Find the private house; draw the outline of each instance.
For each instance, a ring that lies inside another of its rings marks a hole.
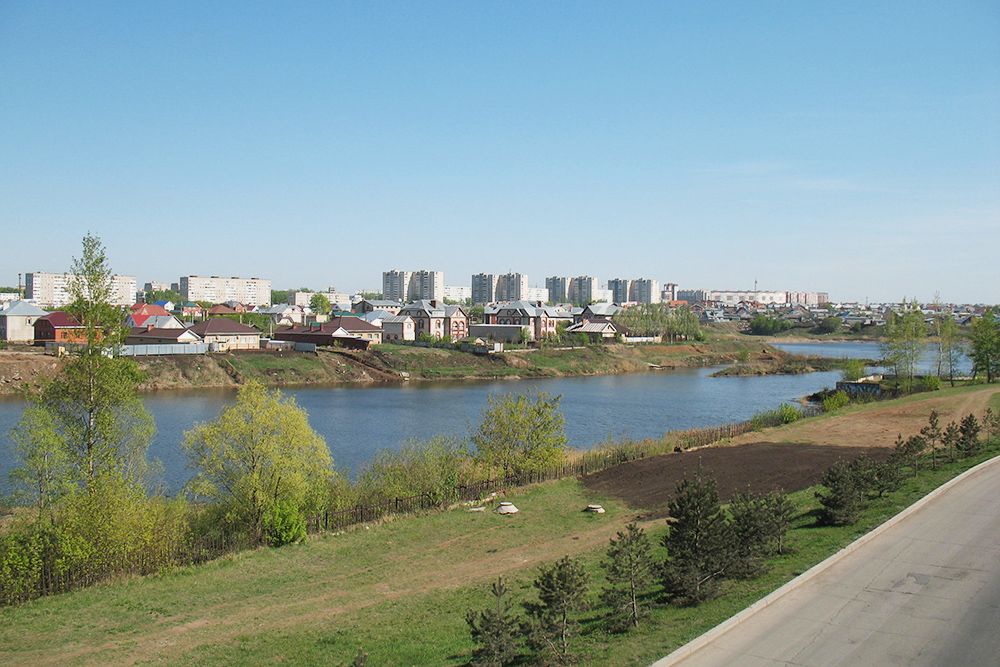
[[[469,317],[459,305],[446,305],[436,300],[418,300],[404,306],[400,310],[398,315],[411,317],[415,325],[415,336],[418,337],[423,334],[427,334],[435,338],[443,338],[449,335],[454,341],[468,336],[469,327]]]
[[[169,315],[172,308],[166,308],[162,305],[156,304],[136,303],[130,307],[130,313],[137,315]],[[172,302],[166,301],[160,303],[162,304],[167,304],[172,306]]]
[[[411,341],[415,340],[416,332],[415,334],[416,326],[414,321],[411,317],[403,315],[388,315],[382,317],[380,321],[383,334],[383,342],[407,341]]]
[[[484,307],[484,324],[501,325],[516,325],[527,329],[532,340],[540,340],[547,337],[556,335],[560,323],[572,324],[574,315],[569,311],[549,306],[543,306],[539,302],[519,301],[511,303]]]
[[[260,308],[255,312],[269,316],[275,325],[295,325],[302,324],[306,321],[307,313],[306,307],[288,304],[278,304],[264,308]]]
[[[213,351],[225,352],[235,350],[248,350],[259,349],[261,333],[256,328],[236,322],[226,318],[210,318],[186,329],[202,337],[203,341],[211,345]]]
[[[87,339],[84,326],[72,316],[62,311],[56,311],[37,318],[33,324],[35,344],[43,344],[48,341],[63,343],[87,344]]]
[[[590,320],[584,319],[582,322],[569,326],[564,330],[568,334],[583,334],[588,336],[592,342],[605,342],[615,340],[618,334],[625,336],[629,333],[628,329],[616,324],[610,320],[599,319],[597,320]]]
[[[273,336],[274,340],[309,343],[319,346],[337,346],[353,349],[367,350],[372,343],[380,343],[382,338],[382,330],[356,317],[343,317],[323,323],[313,323],[308,325],[290,326],[281,327],[274,331]],[[344,327],[342,321],[348,321]],[[357,332],[363,332],[362,336]]]
[[[361,314],[366,314],[375,311],[386,311],[394,315],[398,314],[403,307],[402,303],[391,300],[371,300],[365,299],[355,304],[353,308],[354,312]]]
[[[150,327],[166,329],[184,329],[184,324],[174,316],[169,314],[157,315],[146,315],[131,313],[125,319],[125,326],[131,328],[146,328]]]
[[[189,344],[203,342],[201,336],[190,330],[182,327],[160,328],[150,325],[143,327],[134,327],[125,341],[127,345]]]
[[[225,304],[217,304],[209,308],[207,312],[208,317],[214,317],[224,315],[238,314],[240,312],[245,312],[245,309],[241,310],[237,310],[237,309]]]
[[[576,322],[581,322],[584,320],[591,320],[604,319],[609,320],[617,313],[623,309],[623,307],[615,304],[604,302],[598,302],[586,306],[576,318]]]
[[[0,311],[0,341],[9,342],[33,342],[35,338],[35,322],[41,317],[48,313],[25,301],[13,301],[7,307]]]

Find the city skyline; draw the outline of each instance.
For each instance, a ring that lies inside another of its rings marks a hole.
[[[42,4],[14,0],[0,5],[0,214],[8,253],[0,266],[0,284],[14,285],[20,272],[66,272],[88,231],[102,238],[114,273],[168,283],[183,275],[262,276],[279,288],[378,290],[386,267],[442,270],[447,285],[465,285],[477,273],[521,272],[538,288],[549,276],[649,279],[703,289],[819,290],[838,302],[901,300],[1000,303],[1000,35],[997,3],[816,3],[510,4],[495,6],[440,1],[411,6],[331,3],[170,5]]]

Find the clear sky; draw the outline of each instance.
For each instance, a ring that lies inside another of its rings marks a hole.
[[[917,299],[1000,303],[1000,3],[993,0],[933,2],[334,2],[60,2],[3,0],[0,14],[0,284],[15,284],[19,272],[68,270],[88,230],[102,238],[115,272],[168,283],[190,274],[271,278],[274,288],[380,289],[382,270],[442,269],[448,285],[469,285],[472,273],[518,271],[541,287],[550,275],[654,279],[696,289],[764,289],[826,291],[834,301]]]

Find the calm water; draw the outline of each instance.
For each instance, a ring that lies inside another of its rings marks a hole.
[[[881,356],[878,343],[865,341],[853,342],[777,343],[775,347],[794,354],[811,355],[834,358],[866,358],[878,360]],[[921,360],[918,364],[917,373],[937,373],[937,352],[932,345],[927,345]],[[967,356],[963,356],[955,372],[959,375],[971,374],[971,361]]]
[[[736,378],[708,378],[714,368],[624,375],[523,381],[413,383],[403,386],[355,387],[310,387],[286,391],[308,412],[311,426],[327,440],[335,463],[357,473],[380,448],[394,448],[409,439],[428,439],[436,435],[465,435],[479,419],[490,393],[541,391],[562,396],[561,409],[567,421],[566,431],[572,447],[586,448],[612,437],[646,438],[659,436],[670,430],[706,426],[747,419],[755,413],[834,385],[840,374],[829,372],[804,375]],[[144,401],[156,420],[158,432],[149,454],[164,464],[164,482],[176,492],[190,476],[180,444],[184,433],[197,422],[213,419],[236,394],[231,390],[188,390],[145,394]],[[0,477],[4,484],[13,465],[6,434],[19,418],[23,403],[15,399],[0,400],[0,433],[4,441],[0,454]]]

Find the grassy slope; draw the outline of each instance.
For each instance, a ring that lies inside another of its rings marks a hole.
[[[528,599],[537,565],[570,553],[584,558],[592,573],[594,600],[602,578],[598,564],[610,535],[635,513],[609,500],[592,498],[572,479],[519,491],[513,499],[523,511],[514,518],[459,510],[405,518],[336,536],[321,537],[297,546],[253,552],[161,576],[124,581],[0,610],[0,662],[7,664],[166,664],[348,664],[361,645],[376,665],[462,665],[472,648],[463,618],[466,610],[489,604],[488,585],[498,572],[505,571],[517,600]],[[835,529],[811,527],[817,503],[809,490],[792,496],[800,512],[790,542],[794,552],[779,559],[765,578],[731,585],[729,595],[692,609],[657,606],[649,623],[626,637],[608,637],[593,613],[584,615],[584,635],[576,642],[588,665],[645,665],[738,611],[925,494],[930,489],[979,460],[954,464],[908,482],[899,493],[870,507],[857,526]],[[579,508],[598,500],[610,510],[604,515],[582,514]],[[663,533],[663,522],[645,526],[653,536]],[[999,393],[990,404],[1000,413]]]

